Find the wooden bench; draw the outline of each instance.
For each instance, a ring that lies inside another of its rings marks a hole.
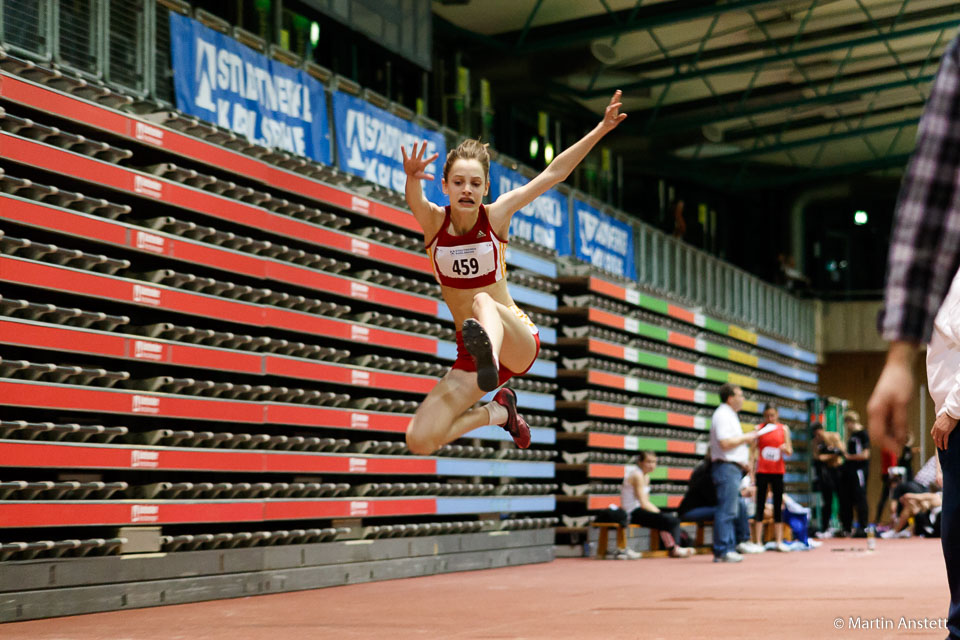
[[[608,550],[608,540],[610,531],[615,530],[617,537],[617,548],[626,548],[629,534],[633,529],[640,529],[642,525],[630,524],[624,527],[616,523],[601,523],[593,522],[590,526],[598,529],[597,558],[605,558]],[[695,547],[702,547],[704,543],[704,530],[706,526],[713,526],[713,521],[697,521],[681,522],[681,526],[689,526],[696,525]],[[656,529],[651,529],[650,540],[650,551],[660,551],[660,531]]]
[[[639,525],[631,524],[624,527],[616,523],[600,523],[594,522],[589,526],[599,529],[596,557],[603,560],[606,556],[608,548],[608,540],[610,530],[615,530],[617,537],[617,548],[626,548],[628,535],[629,530],[642,528]]]
[[[704,531],[706,526],[713,526],[713,520],[705,520],[701,521],[683,521],[680,523],[681,527],[686,526],[691,526],[696,525],[696,531],[694,543],[694,547],[702,547],[704,544]],[[650,540],[650,551],[659,551],[661,542],[660,531],[656,529],[651,529]]]

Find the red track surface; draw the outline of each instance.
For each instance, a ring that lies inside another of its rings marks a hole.
[[[566,559],[547,564],[363,584],[303,592],[0,625],[0,638],[7,640],[274,640],[294,638],[353,640],[371,638],[530,639],[695,638],[820,639],[871,638],[945,638],[946,631],[897,629],[901,616],[909,620],[927,619],[934,627],[947,610],[947,590],[939,540],[878,540],[878,551],[865,553],[865,540],[834,540],[811,552],[750,556],[740,565],[713,564],[709,555],[686,559],[644,559],[637,561]],[[891,628],[848,628],[859,617],[862,624],[884,625]]]

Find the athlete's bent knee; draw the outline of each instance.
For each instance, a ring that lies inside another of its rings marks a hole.
[[[438,447],[428,435],[417,429],[412,424],[406,433],[406,444],[411,453],[418,455],[428,455],[434,452]]]
[[[472,310],[474,315],[478,315],[484,306],[494,302],[493,298],[487,292],[479,292],[473,296]]]

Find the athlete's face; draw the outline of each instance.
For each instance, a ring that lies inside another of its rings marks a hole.
[[[763,418],[766,423],[778,423],[778,412],[775,408],[770,408],[763,412]]]
[[[463,211],[477,210],[483,198],[489,190],[489,184],[481,164],[478,160],[470,159],[459,159],[453,163],[447,177],[442,180],[443,191],[450,197],[451,209]]]

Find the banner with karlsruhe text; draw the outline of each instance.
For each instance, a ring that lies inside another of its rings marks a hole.
[[[422,180],[422,186],[427,199],[443,207],[449,202],[441,187],[442,167],[447,154],[445,139],[441,133],[424,128],[377,107],[367,101],[336,90],[333,94],[333,116],[337,143],[338,169],[360,176],[372,182],[399,192],[404,192],[406,176],[403,170],[401,150],[403,145],[409,154],[414,143],[427,142],[424,158],[439,152],[439,158],[426,168],[426,173],[434,176],[434,180]]]
[[[637,279],[634,253],[634,237],[633,228],[628,224],[620,221],[598,210],[585,202],[574,198],[573,203],[575,226],[575,245],[576,257],[604,270],[633,280]]]
[[[525,207],[515,213],[510,224],[510,236],[523,238],[550,249],[555,249],[560,257],[571,254],[568,198],[556,189],[550,189]],[[529,180],[521,174],[497,162],[490,162],[490,202],[494,201],[502,194],[526,184]]]
[[[252,142],[268,148],[276,148],[326,164],[331,164],[331,155],[324,86],[307,73],[266,57],[226,35],[209,28],[190,18],[171,11],[169,15],[174,82],[177,107],[183,112],[213,123],[245,137]]]

